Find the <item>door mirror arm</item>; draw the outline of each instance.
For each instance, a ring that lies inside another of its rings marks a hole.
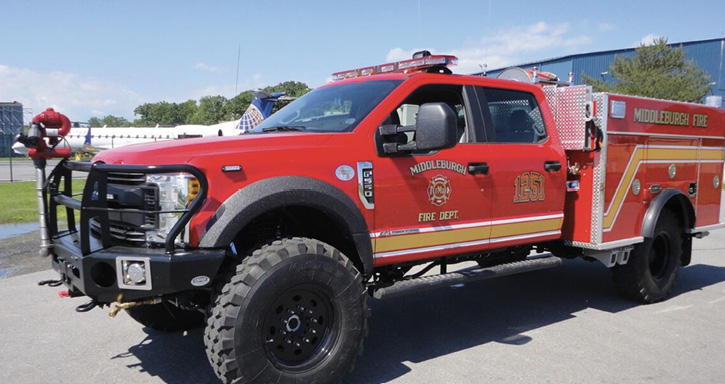
[[[379,132],[384,141],[383,149],[386,154],[393,154],[401,152],[423,152],[444,149],[453,147],[457,141],[457,121],[455,113],[449,105],[437,101],[436,103],[426,103],[420,106],[415,124],[409,126],[385,125],[379,126]],[[413,138],[409,141],[407,132],[413,132]]]

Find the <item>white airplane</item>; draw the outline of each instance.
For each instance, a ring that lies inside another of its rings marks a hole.
[[[253,92],[255,98],[239,120],[224,122],[213,125],[180,125],[172,127],[111,127],[93,128],[82,126],[78,123],[74,123],[70,131],[55,148],[70,148],[72,152],[78,150],[88,153],[94,153],[99,151],[133,144],[165,140],[209,136],[231,136],[245,133],[252,129],[271,114],[275,101],[283,97],[285,92],[269,93],[259,91]],[[18,154],[27,155],[29,148],[17,141],[11,148]],[[282,98],[286,101],[294,98]]]

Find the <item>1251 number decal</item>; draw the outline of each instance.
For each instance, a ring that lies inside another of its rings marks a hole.
[[[521,203],[539,201],[543,201],[545,198],[545,177],[537,172],[525,172],[516,177],[514,184],[515,190],[513,201],[515,203]]]

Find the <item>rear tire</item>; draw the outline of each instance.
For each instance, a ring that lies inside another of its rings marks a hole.
[[[225,383],[338,383],[351,371],[355,360],[362,352],[363,340],[367,333],[368,308],[361,275],[351,261],[331,246],[313,239],[294,238],[280,240],[264,246],[242,261],[228,282],[217,294],[211,305],[204,339],[208,358],[217,376]]]
[[[164,332],[172,332],[183,331],[199,327],[204,325],[205,315],[198,311],[183,310],[172,304],[163,301],[162,303],[153,305],[143,305],[126,309],[127,314],[132,318],[141,324],[152,329]]]
[[[626,298],[647,303],[652,303],[664,300],[674,285],[681,263],[683,253],[684,233],[677,216],[671,210],[662,210],[654,231],[654,236],[635,246],[628,263],[624,265],[618,265],[612,268],[614,285],[620,294]]]

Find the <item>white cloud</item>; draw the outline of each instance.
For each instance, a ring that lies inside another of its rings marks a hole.
[[[488,69],[498,68],[536,59],[542,59],[565,54],[582,47],[591,44],[592,40],[589,36],[575,34],[568,23],[556,24],[548,24],[543,21],[525,26],[519,26],[499,31],[481,38],[477,42],[465,44],[461,48],[447,47],[443,50],[430,50],[434,54],[453,54],[459,58],[458,66],[453,69],[455,73],[471,73],[481,71],[481,65],[486,65]],[[409,59],[413,53],[420,49],[407,50],[397,47],[390,50],[387,55],[387,60],[392,61]]]
[[[644,45],[653,45],[655,40],[663,38],[662,36],[655,34],[651,33],[641,38],[639,42],[634,43],[635,46]]]
[[[222,71],[222,68],[209,65],[205,63],[201,62],[194,65],[194,68],[201,71],[205,72],[214,73]]]
[[[21,102],[25,108],[32,108],[33,115],[37,114],[50,107],[66,115],[73,121],[85,121],[89,118],[95,116],[100,117],[108,115],[122,116],[128,119],[134,118],[131,114],[134,108],[143,102],[140,95],[118,84],[105,80],[88,77],[84,77],[74,73],[60,72],[39,72],[27,69],[0,65],[0,100]]]
[[[598,31],[603,32],[612,31],[616,29],[616,26],[613,24],[604,22],[602,23],[598,23],[597,26]]]

